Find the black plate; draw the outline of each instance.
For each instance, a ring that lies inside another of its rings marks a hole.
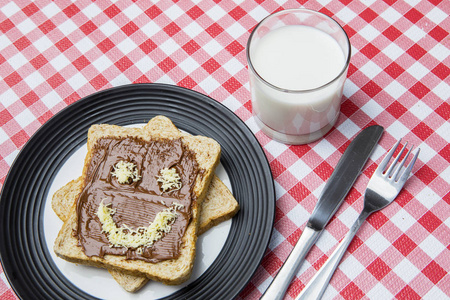
[[[266,157],[256,138],[242,121],[228,109],[213,99],[191,90],[164,84],[136,84],[113,88],[93,94],[78,101],[61,111],[41,127],[30,139],[20,152],[10,170],[3,187],[0,202],[0,252],[3,268],[14,291],[23,299],[93,299],[90,295],[80,290],[64,277],[52,260],[44,237],[43,220],[44,207],[52,181],[62,165],[85,142],[90,124],[103,123],[122,125],[145,123],[155,115],[164,115],[170,118],[177,127],[190,133],[208,136],[217,140],[222,146],[221,162],[229,177],[234,195],[240,204],[241,210],[233,219],[228,237],[220,254],[210,267],[194,282],[167,297],[171,299],[230,299],[237,296],[251,278],[259,265],[269,242],[274,220],[275,196],[272,174]]]

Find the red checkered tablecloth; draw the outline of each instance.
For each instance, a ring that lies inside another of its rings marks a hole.
[[[294,298],[325,261],[346,233],[362,208],[362,197],[368,180],[385,152],[401,137],[421,148],[420,157],[406,186],[394,203],[371,216],[356,236],[325,293],[325,299],[448,299],[450,295],[450,140],[450,4],[449,0],[409,1],[377,0],[354,1],[344,0],[293,1],[159,1],[100,0],[95,2],[62,0],[6,1],[0,1],[0,184],[4,183],[8,171],[14,159],[25,143],[41,125],[60,110],[83,97],[100,90],[131,83],[153,82],[166,83],[189,88],[208,95],[228,107],[251,128],[267,155],[273,174],[276,190],[276,217],[272,237],[264,259],[251,280],[238,299],[257,299],[267,287],[294,246],[312,211],[325,182],[351,139],[363,128],[372,124],[383,125],[385,131],[379,146],[340,209],[332,219],[288,290],[287,299]],[[289,146],[271,140],[259,130],[252,116],[245,48],[250,33],[257,23],[269,14],[282,9],[303,7],[320,11],[334,18],[343,26],[350,38],[353,52],[338,122],[325,138],[307,145]],[[17,299],[0,267],[0,299]]]

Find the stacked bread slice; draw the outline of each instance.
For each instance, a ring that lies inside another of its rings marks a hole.
[[[87,152],[82,177],[68,183],[54,194],[52,202],[53,209],[64,223],[55,241],[54,250],[59,257],[71,262],[107,268],[116,280],[125,290],[133,292],[142,287],[149,279],[159,281],[169,285],[179,284],[187,280],[190,276],[194,262],[197,236],[217,224],[232,217],[239,210],[239,206],[228,189],[214,173],[220,157],[220,145],[211,138],[190,135],[179,131],[167,117],[157,116],[151,120],[142,128],[127,128],[108,124],[93,125],[88,132]],[[201,171],[192,186],[193,200],[191,204],[191,217],[181,241],[181,245],[178,256],[170,259],[154,262],[136,259],[131,261],[124,255],[87,256],[75,233],[78,228],[77,200],[82,192],[89,184],[86,179],[89,174],[89,165],[96,153],[96,143],[104,137],[119,139],[131,137],[143,141],[167,141],[180,140],[185,148],[195,154],[195,159]]]

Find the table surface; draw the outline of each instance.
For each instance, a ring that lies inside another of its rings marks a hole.
[[[450,297],[450,127],[450,4],[449,0],[409,1],[376,0],[352,1],[345,0],[293,1],[162,1],[154,5],[150,1],[76,1],[0,1],[0,184],[4,183],[9,169],[19,151],[38,128],[63,108],[96,91],[131,83],[156,82],[182,86],[210,96],[230,109],[249,126],[262,146],[270,163],[276,188],[276,215],[272,237],[264,258],[251,280],[237,298],[258,299],[276,274],[298,239],[326,181],[344,150],[359,130],[377,123],[386,129],[377,148],[343,204],[314,247],[288,290],[287,299],[294,298],[325,261],[356,219],[362,208],[364,190],[371,175],[385,152],[401,137],[422,149],[410,179],[394,203],[369,217],[350,246],[324,295],[324,299],[444,299]],[[252,115],[245,47],[250,33],[257,23],[269,14],[279,10],[302,7],[320,11],[336,19],[347,32],[352,44],[352,55],[339,119],[332,131],[319,141],[307,145],[289,146],[271,140],[258,129]],[[0,266],[0,299],[17,299],[3,272]]]

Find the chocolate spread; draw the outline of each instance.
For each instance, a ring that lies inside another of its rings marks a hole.
[[[187,150],[180,139],[144,141],[140,139],[129,137],[122,139],[108,137],[99,139],[92,150],[92,157],[86,171],[84,187],[77,202],[77,228],[75,232],[79,244],[87,256],[97,256],[102,257],[106,254],[125,255],[127,259],[137,259],[152,262],[175,258],[179,256],[182,238],[191,219],[191,205],[196,199],[193,189],[197,175],[201,173],[193,151]],[[131,248],[112,246],[108,239],[107,233],[102,232],[102,224],[96,214],[102,200],[104,205],[108,205],[116,211],[112,216],[114,222],[118,228],[123,224],[135,230],[139,227],[147,227],[155,218],[157,214],[175,203],[184,205],[177,212],[177,217],[171,226],[171,230],[151,246],[141,246],[139,250]],[[123,184],[119,183],[116,177],[111,174],[115,165],[120,161],[132,162],[136,167],[141,179]],[[165,168],[175,168],[181,179],[181,189],[163,192],[157,179],[160,171]]]

